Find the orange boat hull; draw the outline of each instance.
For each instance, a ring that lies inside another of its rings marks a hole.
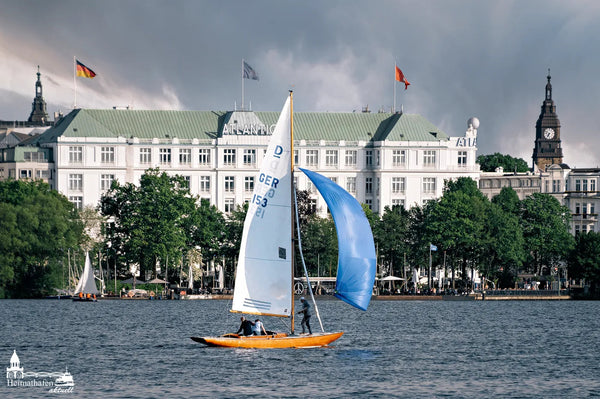
[[[298,348],[321,347],[328,345],[342,336],[344,332],[336,332],[334,333],[317,333],[310,335],[288,335],[284,333],[262,336],[240,336],[236,334],[229,334],[217,337],[191,337],[191,339],[209,346],[244,348]]]

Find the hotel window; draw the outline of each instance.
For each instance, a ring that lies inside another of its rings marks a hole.
[[[355,193],[356,191],[356,177],[347,177],[346,180],[346,190],[351,193]]]
[[[235,187],[234,188],[235,180],[234,176],[225,176],[224,182],[224,186],[225,192],[233,192]]]
[[[547,179],[545,182],[545,191],[543,192],[547,192],[545,193],[549,192],[549,182]]]
[[[378,166],[380,165],[380,152],[381,151],[377,150],[375,151],[376,161],[375,165]]]
[[[371,177],[367,177],[365,180],[365,193],[368,194],[372,194],[373,192],[373,180]]]
[[[102,146],[101,149],[101,163],[114,163],[115,159],[115,151],[114,147]]]
[[[589,212],[591,215],[595,215],[595,205],[592,201],[592,203],[590,203],[590,212]]]
[[[372,150],[366,150],[365,153],[365,163],[366,167],[372,167],[373,163],[373,154]]]
[[[318,150],[307,150],[306,153],[306,166],[317,166],[318,164]]]
[[[316,213],[317,211],[317,200],[313,198],[310,198],[308,202],[308,205],[310,213]]]
[[[102,173],[100,182],[101,184],[101,190],[104,191],[110,189],[113,180],[115,180],[115,175],[113,174],[103,174]]]
[[[224,209],[225,213],[230,213],[234,211],[234,199],[232,198],[225,198],[224,203]]]
[[[582,191],[587,192],[588,190],[588,181],[589,180],[585,179],[583,180],[582,181],[583,185],[582,186]]]
[[[423,178],[423,192],[426,193],[435,193],[436,189],[436,179],[434,178]]]
[[[405,200],[403,199],[392,199],[391,206],[392,204],[392,209],[395,207],[400,207],[404,208]]]
[[[393,150],[392,157],[393,165],[394,167],[405,166],[406,162],[406,151],[404,150]]]
[[[45,154],[40,152],[24,152],[24,160],[30,162],[44,162],[45,160]]]
[[[151,148],[140,148],[140,164],[150,164],[151,162]]]
[[[223,161],[225,166],[235,166],[236,162],[236,150],[234,149],[224,149],[224,157]]]
[[[191,149],[180,149],[179,152],[179,163],[182,165],[190,165],[191,163]]]
[[[48,179],[49,177],[49,171],[47,170],[37,170],[36,173],[36,177],[42,179]],[[0,176],[1,178],[1,173]]]
[[[184,183],[183,183],[182,187],[187,188],[188,190],[190,189],[191,181],[191,177],[189,176],[183,176]]]
[[[436,151],[432,150],[425,150],[423,153],[423,166],[426,167],[431,167],[435,166],[436,162]]]
[[[405,178],[401,177],[393,177],[392,180],[392,193],[396,194],[405,192]]]
[[[19,174],[20,178],[20,179],[24,179],[31,178],[32,176],[32,170],[30,169],[21,169]]]
[[[581,192],[581,180],[577,179],[575,181],[575,191],[579,192],[580,190]]]
[[[575,206],[575,214],[578,214],[576,215],[580,214],[580,207],[581,207],[580,203],[576,203]]]
[[[345,165],[348,166],[356,166],[357,162],[357,151],[355,150],[346,150],[345,155]]]
[[[69,180],[68,178],[69,186],[69,190],[74,191],[82,191],[83,186],[82,181],[83,183],[83,175],[81,174],[69,174]]]
[[[365,204],[366,204],[368,208],[372,210],[372,206],[373,202],[372,199],[365,199]]]
[[[465,151],[459,151],[458,154],[458,166],[461,167],[466,167],[467,165],[467,152]]]
[[[594,180],[590,180],[590,191],[595,192],[596,190],[596,181]]]
[[[69,163],[72,164],[78,164],[82,163],[83,149],[83,147],[79,146],[70,146],[69,149]]]
[[[211,161],[210,153],[210,149],[199,149],[199,158],[198,160],[200,165],[210,165]]]
[[[243,157],[243,161],[245,166],[255,166],[256,162],[256,150],[254,149],[245,149],[244,152]]]
[[[171,163],[171,149],[167,148],[160,148],[159,151],[159,163],[163,165],[167,165]]]
[[[294,164],[297,165],[298,165],[299,159],[299,154],[298,150],[294,150]]]
[[[252,176],[246,176],[244,181],[244,185],[245,191],[250,192],[252,192],[254,188],[254,177]]]
[[[337,184],[337,180],[338,181],[337,177],[330,177],[330,180],[335,183]]]
[[[200,185],[200,191],[205,192],[209,192],[210,190],[210,176],[200,176],[200,181],[199,179]]]
[[[326,166],[337,166],[338,164],[338,151],[336,150],[326,150],[326,154],[325,158],[326,162]]]
[[[552,181],[553,187],[553,192],[560,192],[560,180],[554,180]]]
[[[76,209],[81,210],[83,206],[83,197],[79,196],[69,196],[69,201],[73,204]]]

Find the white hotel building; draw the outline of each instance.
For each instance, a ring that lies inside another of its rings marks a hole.
[[[27,157],[40,163],[20,162],[16,154],[11,165],[5,163],[16,177],[25,174],[48,176],[47,181],[79,207],[98,205],[101,196],[115,179],[122,183],[138,183],[141,175],[149,168],[160,168],[168,173],[186,176],[192,194],[208,200],[226,213],[250,199],[255,179],[272,130],[278,117],[278,112],[228,111],[172,111],[76,109],[57,122],[54,126],[21,148],[21,153],[44,152],[44,157]],[[464,176],[479,181],[479,166],[476,162],[476,142],[478,119],[471,118],[465,135],[449,137],[420,115],[396,113],[332,113],[298,112],[294,114],[295,165],[321,173],[335,181],[376,212],[382,213],[385,206],[401,205],[407,208],[441,196],[445,180]],[[300,171],[295,172],[298,190],[312,190],[317,209],[324,213],[325,203]],[[24,167],[34,169],[28,172],[17,170]]]

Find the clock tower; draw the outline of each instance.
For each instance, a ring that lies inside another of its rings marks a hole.
[[[538,170],[545,171],[546,167],[553,164],[559,164],[563,162],[563,157],[560,136],[560,122],[556,113],[556,107],[552,98],[552,90],[550,70],[548,70],[547,82],[545,90],[545,99],[541,107],[541,112],[536,123],[536,132],[535,145],[532,158],[534,171]]]

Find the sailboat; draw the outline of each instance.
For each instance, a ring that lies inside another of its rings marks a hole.
[[[94,278],[93,270],[88,252],[86,252],[86,257],[84,269],[80,277],[73,296],[73,301],[77,301],[94,302],[96,301],[95,297],[99,292],[96,286]],[[90,297],[86,297],[89,293]]]
[[[243,336],[236,334],[208,337],[190,337],[195,341],[210,346],[252,348],[291,348],[327,346],[342,336],[343,332],[324,332],[314,298],[305,264],[304,269],[310,294],[323,332],[311,334],[294,335],[294,237],[298,236],[298,242],[301,249],[297,212],[295,204],[293,151],[293,93],[290,91],[271,138],[257,178],[245,220],[238,261],[231,311],[237,313],[291,318],[290,332],[268,333],[264,335]],[[375,277],[375,250],[371,228],[359,203],[347,192],[329,179],[315,172],[301,169],[315,185],[327,203],[334,220],[338,237],[338,264],[336,286],[334,296],[359,309],[366,310],[370,301]]]

